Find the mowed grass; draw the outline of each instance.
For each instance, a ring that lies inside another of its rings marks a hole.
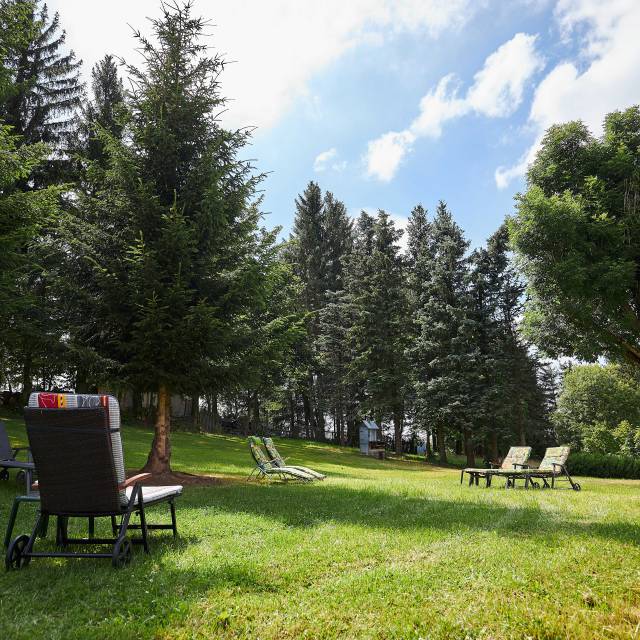
[[[276,442],[290,462],[311,466],[329,474],[326,481],[309,485],[245,483],[251,465],[245,442],[234,437],[174,434],[173,461],[175,470],[220,475],[228,480],[219,486],[187,488],[178,505],[179,540],[163,532],[152,533],[152,554],[145,557],[138,548],[131,566],[117,572],[108,561],[35,560],[22,571],[0,574],[0,639],[189,638],[413,638],[526,639],[640,638],[640,482],[581,478],[583,492],[504,490],[498,482],[489,490],[459,484],[459,472],[422,463],[361,458],[355,451],[317,444],[282,440]],[[133,468],[144,463],[151,439],[148,429],[123,429],[127,467]],[[8,510],[17,487],[13,479],[0,485],[0,529],[4,531]],[[16,531],[27,532],[33,523],[34,507],[26,505]],[[24,426],[16,419],[8,421],[14,441],[25,442]],[[166,518],[165,509],[153,509],[155,520]]]

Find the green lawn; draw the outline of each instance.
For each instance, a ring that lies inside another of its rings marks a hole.
[[[146,557],[138,550],[130,567],[114,571],[108,561],[35,560],[23,571],[0,574],[0,639],[172,638],[393,638],[554,639],[611,638],[640,639],[640,482],[580,479],[584,491],[536,491],[472,488],[459,485],[459,472],[421,463],[364,459],[354,451],[311,443],[277,442],[285,457],[328,473],[328,480],[311,485],[247,484],[244,479],[251,467],[245,442],[233,437],[175,434],[173,441],[174,468],[182,471],[223,475],[229,480],[220,486],[188,488],[178,504],[179,540],[162,533],[153,534],[152,555]],[[128,468],[143,464],[151,438],[150,431],[127,427],[123,431]],[[8,509],[16,489],[13,479],[0,485],[0,529],[4,531]],[[28,531],[34,512],[26,506],[16,531]],[[21,423],[12,419],[9,430],[17,442],[26,440]]]

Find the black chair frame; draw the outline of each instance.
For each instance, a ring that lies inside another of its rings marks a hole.
[[[109,514],[81,513],[48,513],[41,509],[38,513],[31,534],[18,536],[10,543],[6,556],[6,570],[19,569],[28,565],[32,558],[78,558],[111,559],[114,567],[121,568],[130,562],[132,553],[132,544],[142,544],[145,553],[149,553],[148,530],[171,530],[174,537],[178,537],[174,498],[149,501],[145,504],[142,499],[142,485],[136,482],[126,507],[122,511]],[[35,542],[42,530],[46,528],[49,518],[54,515],[57,517],[56,544],[62,551],[48,551],[38,552],[34,551]],[[162,501],[169,502],[171,517],[171,524],[147,524],[145,508]],[[70,517],[88,518],[89,525],[88,538],[68,538],[68,521]],[[110,517],[114,538],[98,538],[94,536],[96,517]],[[98,552],[77,552],[64,550],[73,545],[108,545],[112,547],[110,551]],[[140,530],[140,537],[131,538],[127,536],[129,530]],[[140,524],[132,523],[131,519],[135,513],[139,516]],[[121,523],[117,523],[117,517],[121,517]]]

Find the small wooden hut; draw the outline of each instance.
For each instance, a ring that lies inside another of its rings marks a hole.
[[[373,456],[382,459],[384,458],[385,450],[380,429],[374,420],[364,420],[361,424],[359,429],[360,449],[361,454]]]

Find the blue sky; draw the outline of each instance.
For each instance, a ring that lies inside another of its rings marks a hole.
[[[547,126],[580,117],[597,133],[605,113],[640,102],[640,2],[636,0],[495,0],[291,0],[199,0],[194,10],[212,19],[212,43],[234,61],[221,77],[224,91],[232,100],[223,119],[226,126],[256,125],[254,143],[248,154],[256,158],[258,170],[270,172],[263,189],[267,226],[282,225],[286,234],[293,220],[295,195],[312,179],[344,201],[349,211],[386,209],[402,227],[412,207],[419,202],[432,211],[440,198],[446,200],[474,247],[484,242],[513,208],[513,195],[524,187],[523,175]],[[144,17],[158,15],[157,1],[89,3],[78,0],[56,0],[51,3],[68,32],[68,42],[88,68],[107,51],[135,61],[130,25],[149,31]]]

